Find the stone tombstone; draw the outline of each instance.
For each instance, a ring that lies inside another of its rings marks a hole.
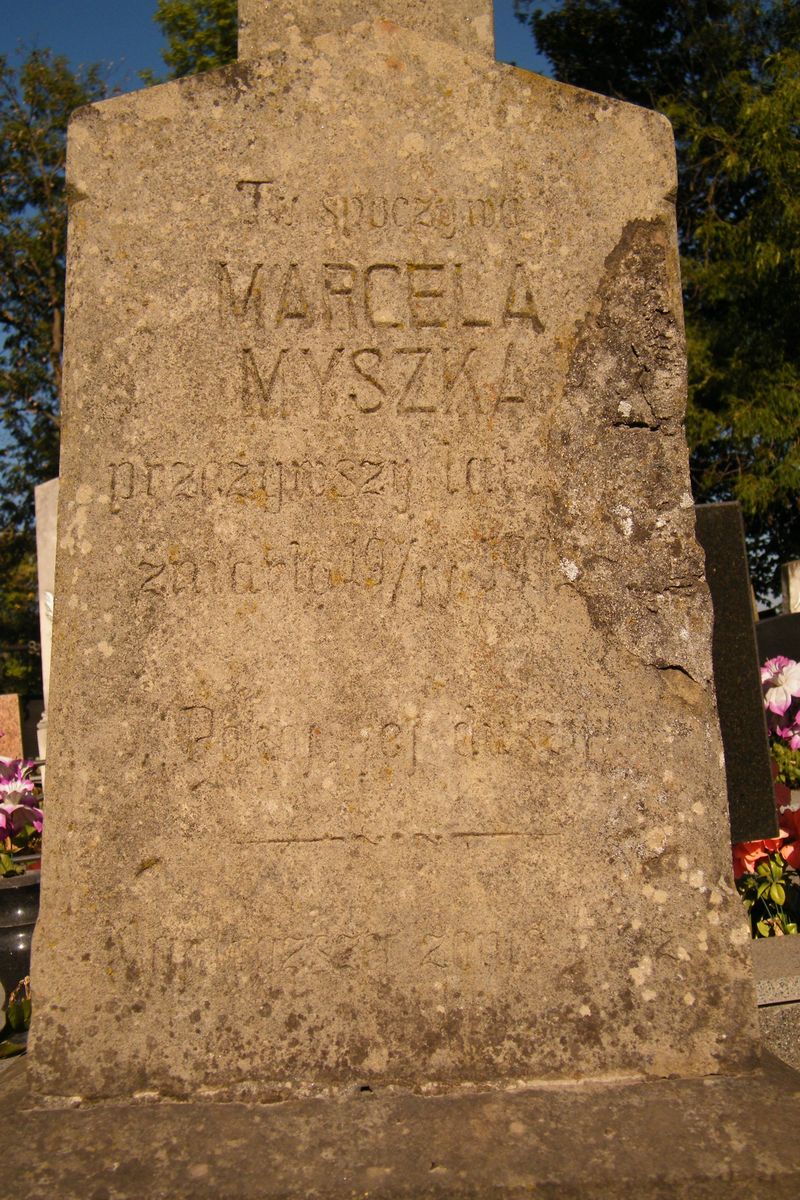
[[[800,613],[800,560],[793,560],[781,565],[782,614],[786,615]]]
[[[658,115],[526,74],[413,27],[423,6],[393,1],[389,20],[340,25],[335,5],[319,4],[313,29],[253,33],[267,6],[245,5],[246,62],[85,108],[73,118],[69,136],[70,254],[46,869],[34,961],[36,1011],[31,1070],[41,1096],[280,1097],[393,1086],[431,1091],[539,1080],[732,1073],[753,1061],[757,1041],[744,916],[731,882],[724,776],[711,682],[711,610],[696,540],[683,431],[685,364],[674,212],[675,168],[671,127]]]
[[[21,705],[21,697],[15,693],[0,694],[0,755],[6,758],[18,759],[23,757],[23,739]]]

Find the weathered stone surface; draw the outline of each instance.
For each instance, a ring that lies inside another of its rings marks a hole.
[[[46,864],[34,963],[33,1071],[40,1092],[56,1095],[280,1096],[362,1086],[446,1089],[520,1081],[734,1072],[753,1060],[755,1020],[744,917],[731,883],[720,748],[710,682],[710,609],[695,539],[683,432],[684,357],[672,197],[675,183],[671,130],[658,115],[552,84],[381,21],[79,112],[70,133],[71,252]]]
[[[282,46],[295,40],[346,29],[367,19],[389,20],[429,36],[451,42],[468,50],[482,50],[487,53],[494,52],[492,0],[347,0],[258,0],[239,0],[239,60],[259,58],[269,47]]]
[[[22,1069],[15,1067],[0,1077],[0,1100],[25,1133],[4,1147],[4,1168],[16,1200],[273,1200],[291,1197],[348,1200],[353,1197],[468,1200],[522,1200],[718,1200],[795,1200],[800,1192],[800,1170],[790,1136],[765,1133],[763,1114],[779,1109],[781,1130],[795,1129],[800,1112],[800,1075],[768,1057],[766,1068],[735,1078],[654,1081],[620,1086],[597,1084],[453,1097],[371,1096],[299,1101],[270,1106],[194,1104],[95,1105],[76,1110],[32,1111]]]

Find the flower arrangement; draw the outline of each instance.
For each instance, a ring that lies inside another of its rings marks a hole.
[[[779,828],[778,837],[736,844],[733,848],[734,875],[739,892],[750,915],[753,938],[797,934],[800,917],[800,776],[800,664],[781,655],[766,661],[760,670],[773,764],[776,806]]]
[[[26,869],[14,856],[36,854],[41,850],[41,839],[44,817],[35,777],[37,766],[32,761],[0,757],[0,878],[23,873]]]

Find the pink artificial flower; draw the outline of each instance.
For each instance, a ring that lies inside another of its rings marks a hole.
[[[764,688],[764,702],[767,710],[780,715],[785,714],[795,698],[800,696],[800,663],[778,656],[767,661],[761,669],[762,684]]]
[[[791,749],[795,750],[800,749],[800,728],[795,724],[785,726],[778,726],[776,730],[778,736],[786,742]]]
[[[24,804],[15,804],[4,800],[0,805],[0,838],[12,837],[28,825],[32,825],[37,833],[42,833],[44,815],[42,810],[34,805]]]
[[[0,780],[0,795],[5,799],[9,799],[15,795],[23,795],[32,793],[35,789],[34,781],[23,778],[14,778],[10,779]]]
[[[795,665],[795,661],[781,655],[779,655],[765,661],[761,668],[761,677],[762,683],[767,681],[773,674],[775,674],[785,667]]]
[[[18,796],[20,800],[35,791],[35,785],[31,776],[35,769],[35,762],[17,759],[0,758],[0,800],[9,801]]]
[[[14,778],[17,774],[19,760],[15,758],[9,758],[4,756],[0,756],[0,780],[5,780]]]

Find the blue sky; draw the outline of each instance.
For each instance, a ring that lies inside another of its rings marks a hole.
[[[107,64],[111,82],[125,92],[141,85],[137,73],[144,68],[164,69],[160,54],[162,43],[160,31],[152,19],[157,0],[25,0],[0,0],[0,54],[13,59],[19,43],[27,47],[49,47],[69,58],[73,66],[98,61]],[[544,61],[536,56],[533,39],[513,16],[513,0],[496,0],[496,26],[498,57],[535,70],[544,70]]]

